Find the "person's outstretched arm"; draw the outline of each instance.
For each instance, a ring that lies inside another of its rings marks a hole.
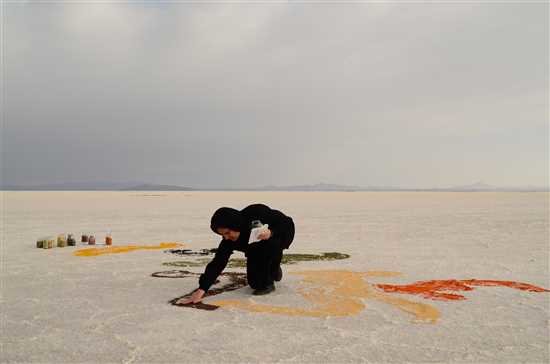
[[[184,304],[200,302],[208,290],[227,265],[229,258],[233,252],[228,241],[222,240],[212,261],[207,265],[204,273],[199,277],[199,288],[195,290],[190,298],[179,300],[177,304]]]

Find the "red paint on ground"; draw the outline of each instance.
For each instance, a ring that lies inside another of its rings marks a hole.
[[[550,292],[549,290],[529,284],[525,283],[510,281],[484,280],[471,279],[467,280],[452,280],[441,280],[421,281],[406,285],[377,284],[376,286],[382,289],[386,292],[400,293],[420,295],[428,299],[448,301],[449,300],[462,300],[466,299],[463,295],[444,292],[446,291],[470,291],[475,289],[469,286],[504,286],[516,289],[533,292]]]

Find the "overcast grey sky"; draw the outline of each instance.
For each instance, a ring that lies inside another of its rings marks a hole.
[[[3,10],[4,104],[2,135],[2,177],[5,184],[32,184],[79,181],[139,181],[200,187],[226,187],[325,183],[427,187],[457,185],[481,181],[496,185],[548,185],[549,3],[466,2],[414,3],[234,3],[69,2],[29,3],[6,3]]]

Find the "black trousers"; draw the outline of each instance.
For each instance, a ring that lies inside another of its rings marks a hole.
[[[246,255],[247,259],[247,280],[251,288],[256,289],[262,289],[271,284],[272,284],[280,266],[284,246],[278,238],[272,238],[267,240],[251,243],[248,247]]]
[[[292,219],[288,218],[289,222],[287,228],[280,237],[276,236],[266,240],[253,243],[249,245],[246,253],[247,261],[247,280],[251,288],[256,289],[261,289],[273,283],[280,267],[283,253],[283,249],[288,249],[294,238],[295,232],[295,226]]]

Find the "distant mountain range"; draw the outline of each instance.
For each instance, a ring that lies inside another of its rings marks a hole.
[[[40,191],[78,191],[82,190],[95,191],[109,191],[118,190],[132,186],[142,184],[139,182],[134,182],[130,181],[126,182],[93,181],[92,181],[85,182],[71,182],[47,184],[19,185],[6,185],[2,184],[2,190],[17,190]]]
[[[307,185],[285,186],[275,186],[271,185],[257,188],[253,188],[250,190],[267,191],[355,191],[362,190],[362,187],[333,184],[320,183],[313,185]]]
[[[532,192],[543,191],[550,191],[549,187],[533,186],[510,186],[506,187],[500,186],[494,186],[481,182],[476,183],[467,185],[461,185],[447,188],[435,189],[432,190],[455,191],[510,191],[527,192],[534,191]]]
[[[128,187],[120,189],[120,190],[125,191],[191,191],[196,190],[196,189],[188,187],[177,186],[171,185],[167,185],[145,184],[140,184],[142,185],[131,186],[133,187]]]
[[[361,191],[458,191],[465,192],[488,191],[512,191],[525,192],[550,191],[548,187],[533,186],[513,187],[501,187],[489,185],[482,182],[478,182],[473,184],[455,186],[444,188],[409,188],[386,186],[372,186],[364,187],[321,183],[310,185],[270,186],[242,188],[200,188],[171,185],[152,184],[137,182],[72,182],[68,183],[33,185],[4,185],[0,189],[7,191],[305,191],[342,191],[346,192]]]
[[[170,185],[150,184],[139,182],[70,182],[66,183],[33,185],[7,185],[3,186],[2,190],[13,191],[21,190],[34,191],[190,191],[195,189],[188,187]]]

